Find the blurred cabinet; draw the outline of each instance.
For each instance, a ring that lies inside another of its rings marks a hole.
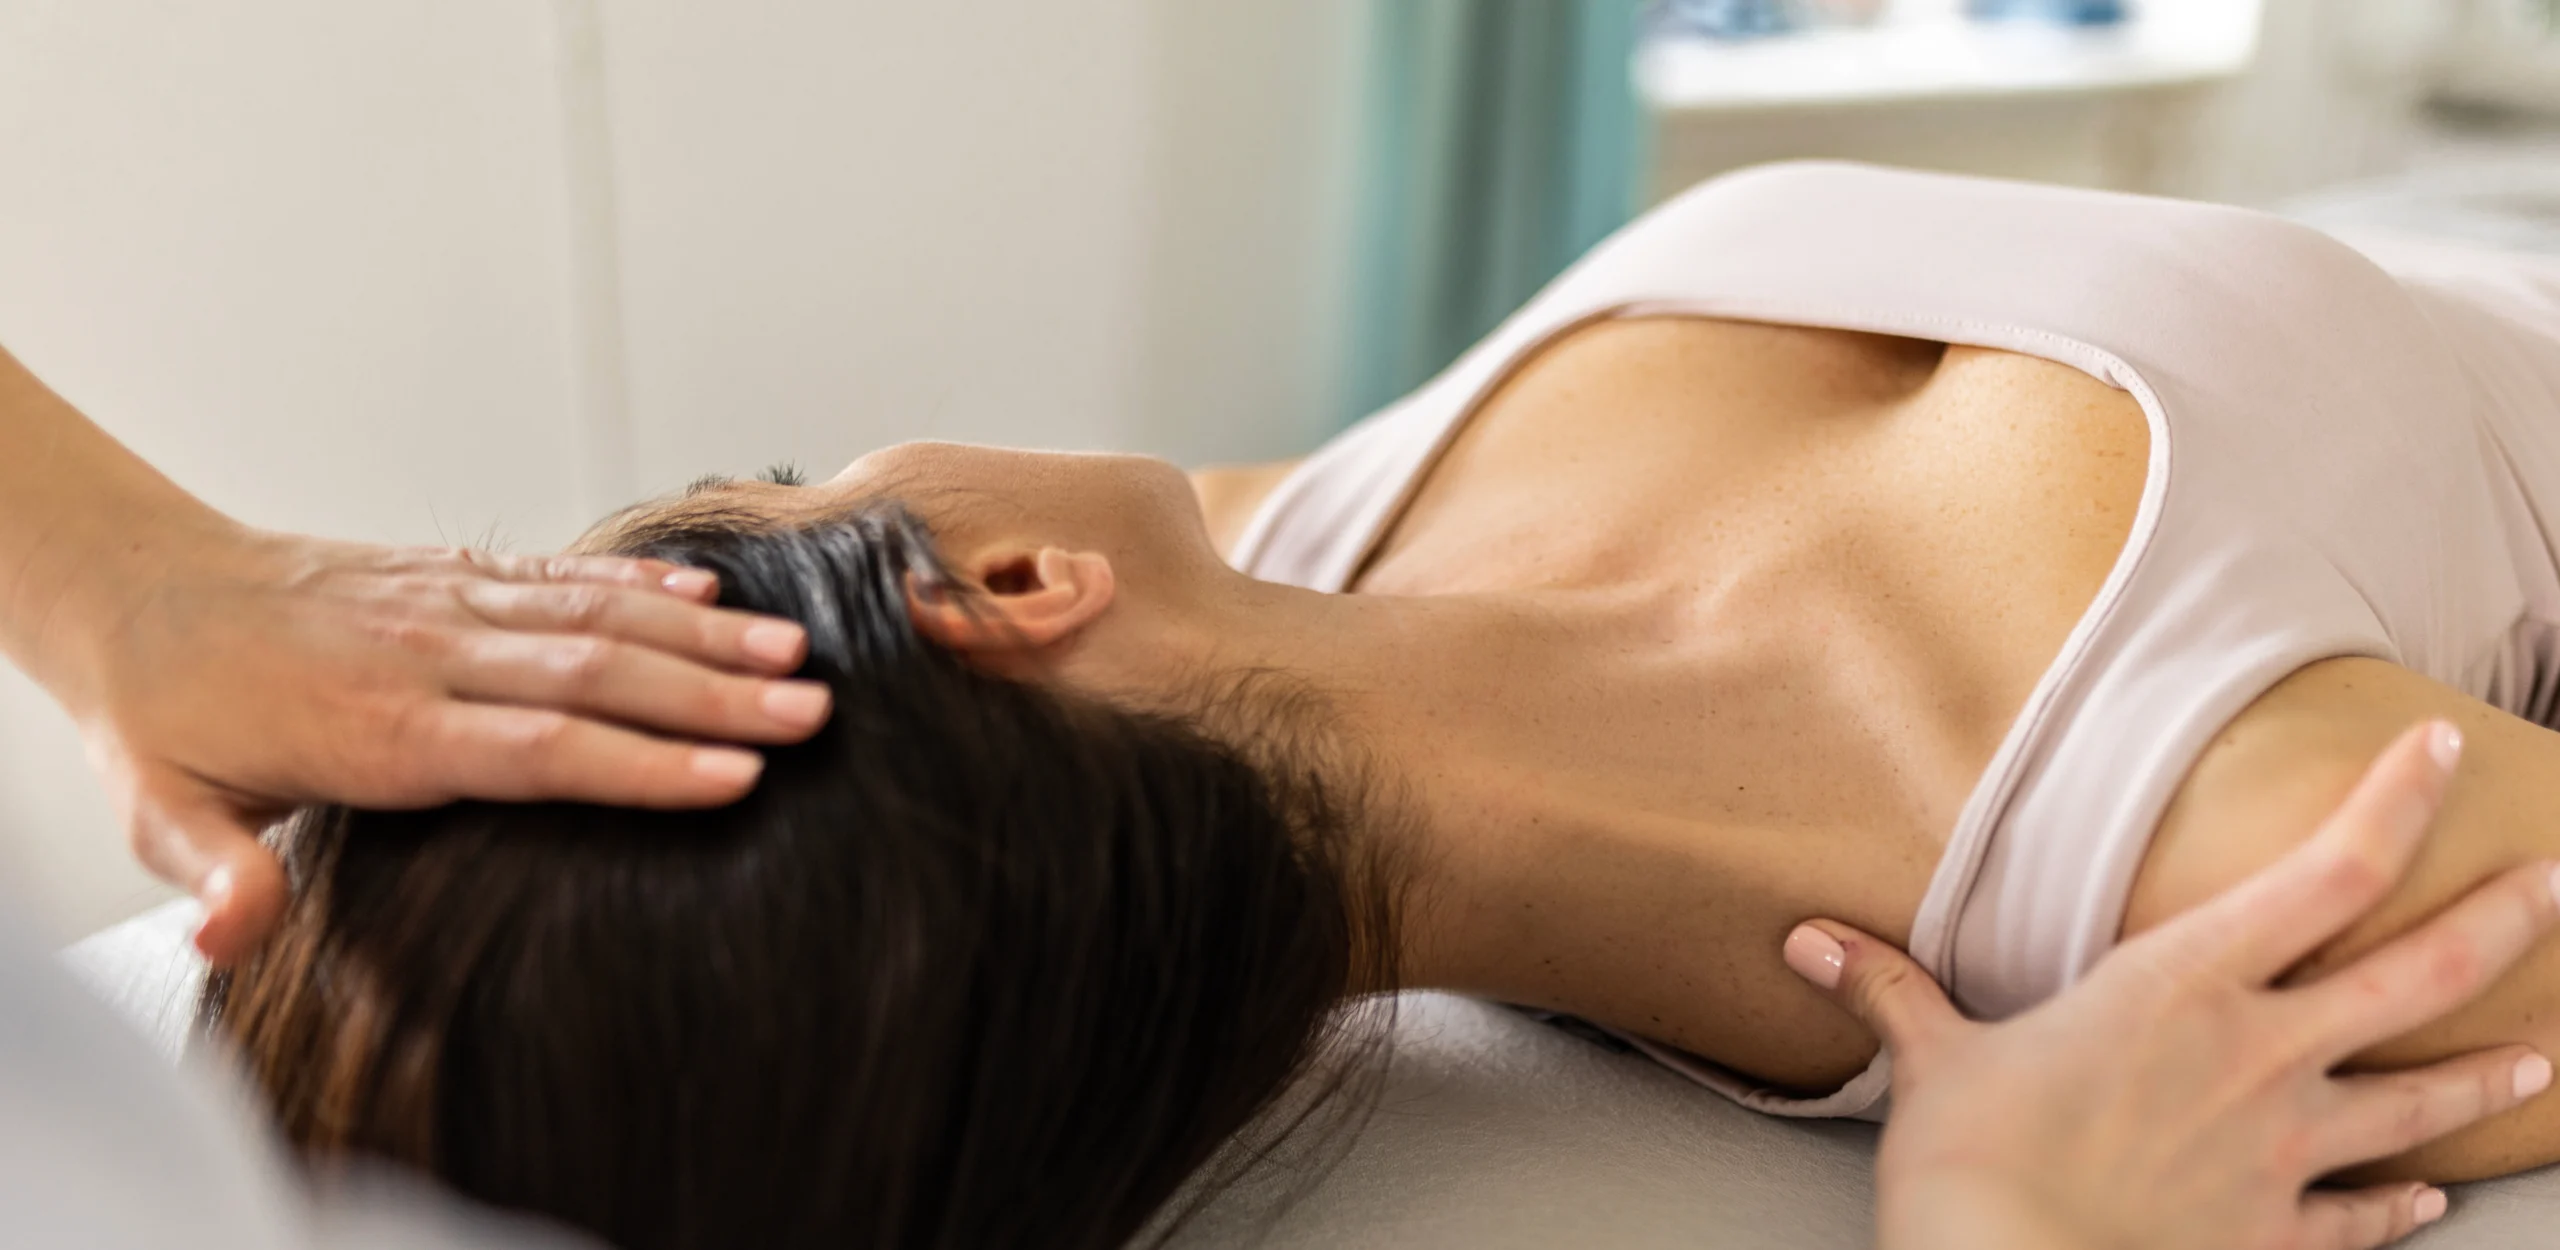
[[[1732,168],[1787,156],[1853,159],[1949,171],[2244,202],[2267,202],[2312,186],[2388,169],[2407,145],[2413,104],[2424,92],[2432,48],[2446,33],[2427,0],[2151,0],[2124,27],[2074,30],[2019,23],[1986,25],[1963,22],[1943,5],[1899,5],[1931,11],[1874,25],[1723,46],[1672,45],[1649,48],[1639,59],[1639,84],[1656,120],[1655,195],[1660,196]]]

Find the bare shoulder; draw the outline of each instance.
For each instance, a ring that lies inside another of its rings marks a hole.
[[[2412,871],[2380,909],[2306,961],[2305,975],[2336,967],[2410,929],[2484,880],[2509,868],[2560,852],[2560,735],[2391,663],[2369,659],[2337,659],[2306,666],[2265,693],[2226,728],[2194,765],[2160,826],[2129,897],[2126,935],[2152,927],[2220,892],[2310,837],[2394,735],[2419,720],[2440,716],[2459,726],[2466,740],[2463,762],[2428,843]],[[2357,1065],[2406,1066],[2493,1045],[2520,1042],[2560,1055],[2560,945],[2545,944],[2461,1012],[2357,1057]],[[2544,1100],[2371,1170],[2370,1176],[2459,1180],[2504,1173],[2560,1160],[2560,1101]]]
[[[1190,476],[1214,544],[1221,555],[1232,559],[1235,544],[1267,496],[1303,461],[1297,459],[1249,465],[1207,467],[1193,471]]]
[[[2126,923],[2129,932],[2158,923],[2211,896],[2305,840],[2346,795],[2378,752],[2410,724],[2431,717],[2450,718],[2466,735],[2465,761],[2440,819],[2438,832],[2410,878],[2411,887],[2438,884],[2448,900],[2471,882],[2439,879],[2460,865],[2479,878],[2560,846],[2560,822],[2547,817],[2560,797],[2560,735],[2392,663],[2364,658],[2344,658],[2307,665],[2268,690],[2223,729],[2194,764],[2161,823],[2136,884]],[[2477,854],[2494,829],[2527,837],[2501,862],[2459,865]],[[2396,901],[2375,922],[2414,919]]]

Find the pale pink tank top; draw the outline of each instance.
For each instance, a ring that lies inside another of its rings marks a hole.
[[[2149,475],[2130,537],[2110,576],[2029,698],[1957,820],[1917,915],[1910,949],[1971,1014],[1997,1019],[2039,1003],[2079,978],[2115,941],[2131,882],[2172,793],[2217,729],[2290,671],[2330,656],[2382,657],[2538,722],[2551,720],[2560,666],[2560,266],[2452,250],[2392,259],[2402,277],[2315,229],[2236,208],[1828,163],[1759,167],[1702,184],[1630,225],[1593,251],[1439,377],[1319,449],[1269,496],[1239,542],[1235,562],[1255,577],[1339,592],[1454,432],[1506,372],[1557,336],[1599,317],[1684,314],[1884,333],[2005,350],[2061,362],[2132,394],[2151,422]],[[1889,1076],[1884,1060],[1828,1097],[1788,1098],[1670,1048],[1632,1038],[1657,1058],[1753,1107],[1780,1114],[1880,1116]]]

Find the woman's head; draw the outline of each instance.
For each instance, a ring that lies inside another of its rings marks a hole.
[[[1133,711],[985,671],[918,630],[919,604],[969,610],[920,528],[899,508],[868,506],[781,521],[699,506],[621,521],[608,545],[716,570],[725,602],[801,620],[812,638],[805,674],[833,687],[836,713],[810,742],[772,750],[758,790],[733,807],[698,813],[470,803],[419,813],[307,811],[284,834],[297,892],[283,932],[256,960],[208,985],[205,1022],[247,1058],[291,1140],[316,1159],[361,1153],[419,1167],[484,1200],[553,1215],[627,1246],[1116,1246],[1308,1062],[1336,1003],[1357,987],[1390,984],[1386,873],[1355,846],[1357,787],[1343,789],[1312,700],[1270,677],[1208,681],[1197,718]],[[1230,742],[1202,731],[1203,718],[1265,730]]]
[[[601,522],[583,544],[617,551],[645,547],[670,529],[800,526],[896,498],[934,534],[937,559],[971,601],[935,600],[908,586],[909,616],[928,640],[969,656],[978,667],[1003,675],[1029,676],[1134,703],[1168,706],[1194,694],[1193,671],[1164,663],[1168,651],[1191,657],[1216,645],[1202,606],[1243,581],[1216,553],[1188,477],[1165,461],[1137,456],[1043,452],[921,441],[875,450],[824,481],[804,482],[788,470],[755,480],[704,478],[675,500],[642,505]]]

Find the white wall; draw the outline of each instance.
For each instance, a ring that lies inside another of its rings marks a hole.
[[[254,522],[388,541],[438,542],[498,531],[551,541],[578,519],[557,483],[570,451],[563,428],[553,111],[537,11],[506,0],[277,0],[249,6],[90,0],[84,4],[0,3],[0,340],[112,431],[214,503]],[[57,925],[87,925],[153,897],[125,862],[65,721],[13,673],[0,694],[0,872],[37,893]]]
[[[1354,0],[1257,7],[1137,0],[824,3],[820,0],[273,0],[205,7],[168,0],[0,0],[0,339],[118,435],[216,504],[258,523],[404,543],[509,538],[525,548],[556,546],[599,510],[700,474],[794,459],[822,472],[881,442],[927,435],[1069,447],[1126,446],[1200,460],[1287,454],[1313,444],[1331,418],[1359,8]],[[0,687],[0,869],[67,936],[155,897],[123,859],[63,718],[12,673]]]
[[[1160,0],[1153,4],[1150,75],[1157,104],[1146,195],[1148,282],[1139,299],[1144,327],[1130,446],[1187,462],[1264,459],[1300,455],[1338,428],[1347,348],[1358,128],[1368,6],[1359,0],[1300,0],[1272,5]]]
[[[639,485],[660,491],[706,471],[747,471],[788,456],[825,472],[866,449],[918,434],[1064,448],[1135,448],[1194,460],[1293,454],[1319,438],[1331,416],[1354,91],[1355,4],[1209,5],[1163,0],[837,6],[814,0],[635,0],[611,6],[605,31]]]
[[[1144,227],[1145,97],[1139,2],[860,5],[633,0],[611,7],[605,56],[621,214],[637,463],[643,484],[658,490],[710,469],[751,469],[775,458],[806,457],[817,471],[927,426],[957,437],[1084,448],[1114,444],[1129,420]]]

